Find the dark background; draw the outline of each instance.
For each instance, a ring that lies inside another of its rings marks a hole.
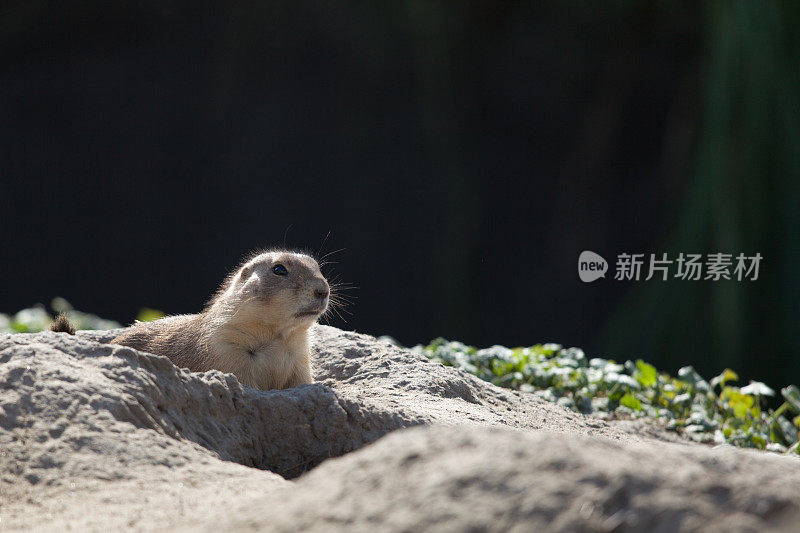
[[[357,285],[347,324],[334,317],[331,324],[373,334],[389,334],[408,345],[442,336],[476,345],[526,345],[550,340],[619,359],[642,357],[671,372],[690,362],[708,377],[729,365],[743,376],[780,385],[800,381],[800,108],[798,6],[797,2],[413,2],[46,2],[5,2],[0,9],[0,188],[2,203],[2,311],[9,312],[63,295],[77,308],[128,323],[144,305],[173,313],[198,312],[227,272],[251,249],[282,244],[330,255],[342,280]],[[613,281],[617,253],[721,252],[764,255],[758,282]],[[604,255],[613,269],[606,278],[586,285],[577,277],[577,257],[585,248]]]

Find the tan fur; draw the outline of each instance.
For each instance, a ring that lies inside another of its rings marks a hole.
[[[75,326],[70,322],[65,313],[59,313],[55,320],[51,324],[49,329],[54,332],[62,332],[67,333],[71,335],[75,334],[76,330]]]
[[[304,254],[280,250],[259,253],[228,276],[201,314],[172,316],[156,321],[136,324],[111,342],[168,357],[176,365],[194,371],[218,370],[234,374],[243,384],[262,389],[286,388],[313,381],[310,360],[309,328],[328,307],[329,287],[315,260]],[[284,265],[289,273],[285,276],[276,275],[271,269],[278,264]]]

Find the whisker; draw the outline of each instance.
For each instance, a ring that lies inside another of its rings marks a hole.
[[[285,250],[286,246],[286,242],[288,234],[288,232],[292,226],[291,222],[287,227],[284,233],[283,243],[283,247]]]
[[[329,301],[329,308],[337,311],[341,311],[351,315],[354,314],[345,308],[345,305],[351,302]]]
[[[336,313],[339,318],[346,323],[347,323],[347,319],[342,316],[338,309],[334,308],[333,308],[335,313]]]
[[[341,313],[344,313],[350,316],[353,316],[353,313],[346,309],[341,307],[337,307],[333,308],[337,311],[337,314]],[[341,314],[339,315],[342,316]]]
[[[353,303],[358,297],[357,295],[335,294],[331,297],[328,297],[336,301],[340,301],[344,303]]]
[[[340,249],[330,252],[329,252],[323,256],[319,259],[318,263],[325,260],[329,256],[343,251],[347,249],[345,248],[340,248]]]
[[[347,282],[339,282],[335,280],[332,282],[328,282],[329,286],[337,288],[359,288],[359,287],[351,283]]]
[[[246,304],[256,298],[258,296],[253,296],[244,301],[241,305],[237,306],[237,308],[233,315],[232,314],[232,318],[236,316],[244,304]]]
[[[354,300],[358,297],[354,296],[338,295],[334,295],[331,297],[329,297],[329,301],[339,304],[337,303],[349,304],[354,302]]]
[[[331,233],[332,229],[329,229],[321,244],[319,249],[316,255],[319,255],[322,251],[327,240]]]
[[[330,280],[329,281],[329,285],[338,286],[353,286],[355,285],[351,282],[339,281],[341,280],[337,277]]]

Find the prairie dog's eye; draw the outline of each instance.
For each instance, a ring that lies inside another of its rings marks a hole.
[[[272,267],[272,272],[277,275],[284,276],[288,274],[288,271],[284,265],[280,264],[277,264]]]

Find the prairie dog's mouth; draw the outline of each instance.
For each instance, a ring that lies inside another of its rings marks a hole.
[[[314,316],[321,314],[322,310],[318,310],[320,311],[307,311],[295,313],[294,317],[298,318]]]
[[[295,318],[300,318],[320,315],[326,311],[327,307],[327,299],[320,304],[311,306],[304,308],[294,314]]]

